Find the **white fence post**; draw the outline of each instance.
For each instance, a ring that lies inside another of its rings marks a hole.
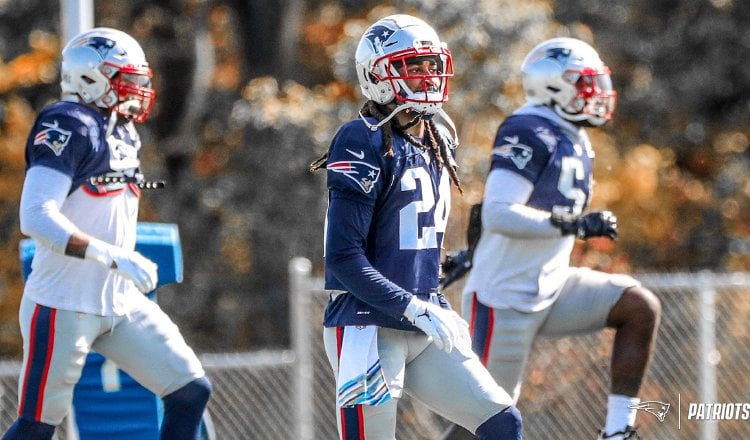
[[[699,382],[700,386],[700,401],[704,403],[715,403],[717,398],[717,378],[716,367],[720,359],[720,354],[716,347],[716,310],[716,290],[710,272],[701,272],[699,278],[700,320],[699,318],[700,370]],[[700,440],[713,440],[718,438],[718,420],[707,420],[700,424]]]
[[[61,0],[61,27],[62,31],[61,40],[62,47],[72,38],[76,35],[85,30],[92,28],[94,24],[94,13],[93,0]]]
[[[291,343],[295,356],[294,370],[295,374],[295,393],[293,397],[297,413],[295,418],[296,428],[296,440],[313,440],[314,431],[313,426],[313,362],[311,349],[310,330],[308,325],[311,302],[310,277],[312,264],[307,258],[297,257],[291,260],[288,267],[290,295],[289,297],[292,328],[291,329]]]

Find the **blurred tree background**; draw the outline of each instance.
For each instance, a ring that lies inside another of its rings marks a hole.
[[[610,271],[747,270],[750,263],[750,185],[748,156],[750,99],[750,4],[736,0],[624,0],[614,3],[591,0],[336,0],[130,0],[95,1],[95,25],[124,29],[140,41],[154,69],[158,100],[151,118],[140,130],[144,139],[143,166],[148,178],[167,180],[166,190],[143,192],[141,220],[179,224],[185,264],[185,282],[160,289],[159,300],[200,353],[277,347],[288,345],[287,263],[295,255],[311,259],[318,274],[322,269],[322,237],[326,198],[324,173],[310,173],[306,166],[325,150],[338,125],[354,117],[362,102],[353,68],[353,53],[359,38],[370,23],[393,12],[411,13],[429,21],[453,51],[456,72],[447,109],[457,123],[461,140],[459,162],[465,195],[455,194],[446,250],[465,247],[465,225],[469,206],[481,199],[491,146],[498,123],[524,101],[518,68],[525,54],[538,42],[556,36],[576,36],[594,45],[610,68],[620,98],[614,122],[591,133],[597,156],[594,207],[611,209],[618,215],[622,237],[614,244],[599,239],[577,244],[574,263]],[[21,343],[16,314],[22,290],[18,253],[18,205],[24,174],[24,142],[36,112],[59,96],[59,2],[50,0],[0,0],[0,357],[19,356]]]

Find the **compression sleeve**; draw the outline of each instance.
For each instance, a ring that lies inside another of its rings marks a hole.
[[[337,279],[354,295],[360,300],[387,314],[400,318],[412,295],[388,279],[371,265],[365,254],[366,239],[372,218],[373,208],[364,203],[349,198],[333,195],[329,203],[325,261],[328,268]]]
[[[64,254],[69,237],[79,229],[73,223],[60,212],[60,208],[65,200],[71,187],[71,178],[64,173],[45,166],[33,166],[27,170],[23,187],[20,205],[20,224],[21,232],[50,247],[53,251]]]
[[[533,184],[520,174],[505,169],[495,168],[490,173],[487,180],[485,190],[485,198],[482,208],[482,220],[483,228],[490,232],[501,234],[514,238],[529,239],[560,238],[560,230],[554,227],[550,221],[550,213],[533,208],[525,205],[533,190]]]

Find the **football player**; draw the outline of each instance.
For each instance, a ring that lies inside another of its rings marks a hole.
[[[441,247],[450,208],[451,182],[460,188],[454,160],[455,137],[437,120],[450,121],[441,106],[448,98],[448,83],[453,74],[451,53],[432,28],[420,19],[406,15],[394,15],[379,20],[367,29],[356,50],[355,65],[362,92],[367,99],[358,117],[339,128],[326,154],[311,165],[312,169],[327,167],[328,202],[325,244],[325,285],[331,296],[324,317],[324,345],[336,379],[338,428],[341,439],[395,439],[397,405],[404,392],[414,397],[444,417],[468,429],[482,439],[522,439],[521,418],[508,393],[497,385],[471,349],[467,323],[453,310],[438,289]]]
[[[128,34],[111,28],[93,28],[73,38],[62,50],[61,83],[62,99],[40,111],[25,145],[27,166],[20,208],[21,231],[36,240],[36,251],[21,302],[19,317],[24,349],[23,364],[19,380],[19,415],[3,439],[50,439],[70,408],[74,386],[79,378],[87,355],[93,350],[114,361],[124,371],[164,400],[164,412],[161,439],[197,439],[202,415],[212,390],[199,360],[166,314],[145,295],[157,286],[157,265],[134,250],[140,189],[144,185],[139,158],[141,143],[134,123],[145,122],[154,103],[155,92],[151,85],[152,74],[141,46]]]
[[[639,390],[652,353],[660,318],[660,301],[633,277],[568,266],[575,239],[595,237],[617,238],[617,220],[610,211],[586,212],[591,199],[593,151],[585,127],[600,127],[612,119],[616,102],[608,68],[589,44],[573,38],[556,38],[541,43],[530,51],[521,65],[522,80],[527,102],[500,125],[495,140],[481,211],[482,232],[473,254],[473,266],[464,290],[462,312],[472,324],[473,347],[500,385],[518,399],[523,371],[535,338],[539,336],[563,336],[595,331],[608,327],[616,330],[611,362],[611,384],[606,422],[599,439],[638,439],[635,426]],[[455,433],[444,437],[448,439],[471,438]]]

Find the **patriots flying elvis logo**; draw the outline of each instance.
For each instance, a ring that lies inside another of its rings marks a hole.
[[[502,139],[508,143],[493,148],[493,155],[498,155],[504,158],[510,159],[518,169],[523,169],[531,159],[533,154],[532,148],[524,144],[520,144],[518,136],[506,137]]]
[[[71,137],[71,131],[65,130],[59,127],[59,123],[56,119],[53,123],[42,123],[42,126],[47,128],[42,130],[35,135],[33,145],[45,145],[51,149],[56,156],[60,156],[67,145]]]
[[[394,29],[389,28],[385,26],[379,25],[375,25],[365,34],[364,38],[368,39],[376,53],[383,54],[383,49],[384,43],[394,34]]]
[[[111,49],[115,47],[115,41],[110,39],[99,36],[95,36],[90,38],[85,45],[95,50],[99,53],[102,58],[105,58],[107,54]]]
[[[551,48],[547,50],[546,55],[548,58],[552,58],[561,63],[565,63],[568,58],[569,58],[571,54],[571,50],[567,48],[563,48],[555,47],[556,48]]]
[[[645,411],[655,416],[660,422],[664,422],[666,416],[670,408],[670,404],[665,402],[657,401],[645,401],[635,405],[629,405],[628,408],[632,409],[641,410]]]
[[[364,193],[369,194],[380,176],[380,169],[365,162],[357,161],[339,161],[327,165],[327,169],[334,172],[343,174],[343,175],[357,183],[357,184]]]

